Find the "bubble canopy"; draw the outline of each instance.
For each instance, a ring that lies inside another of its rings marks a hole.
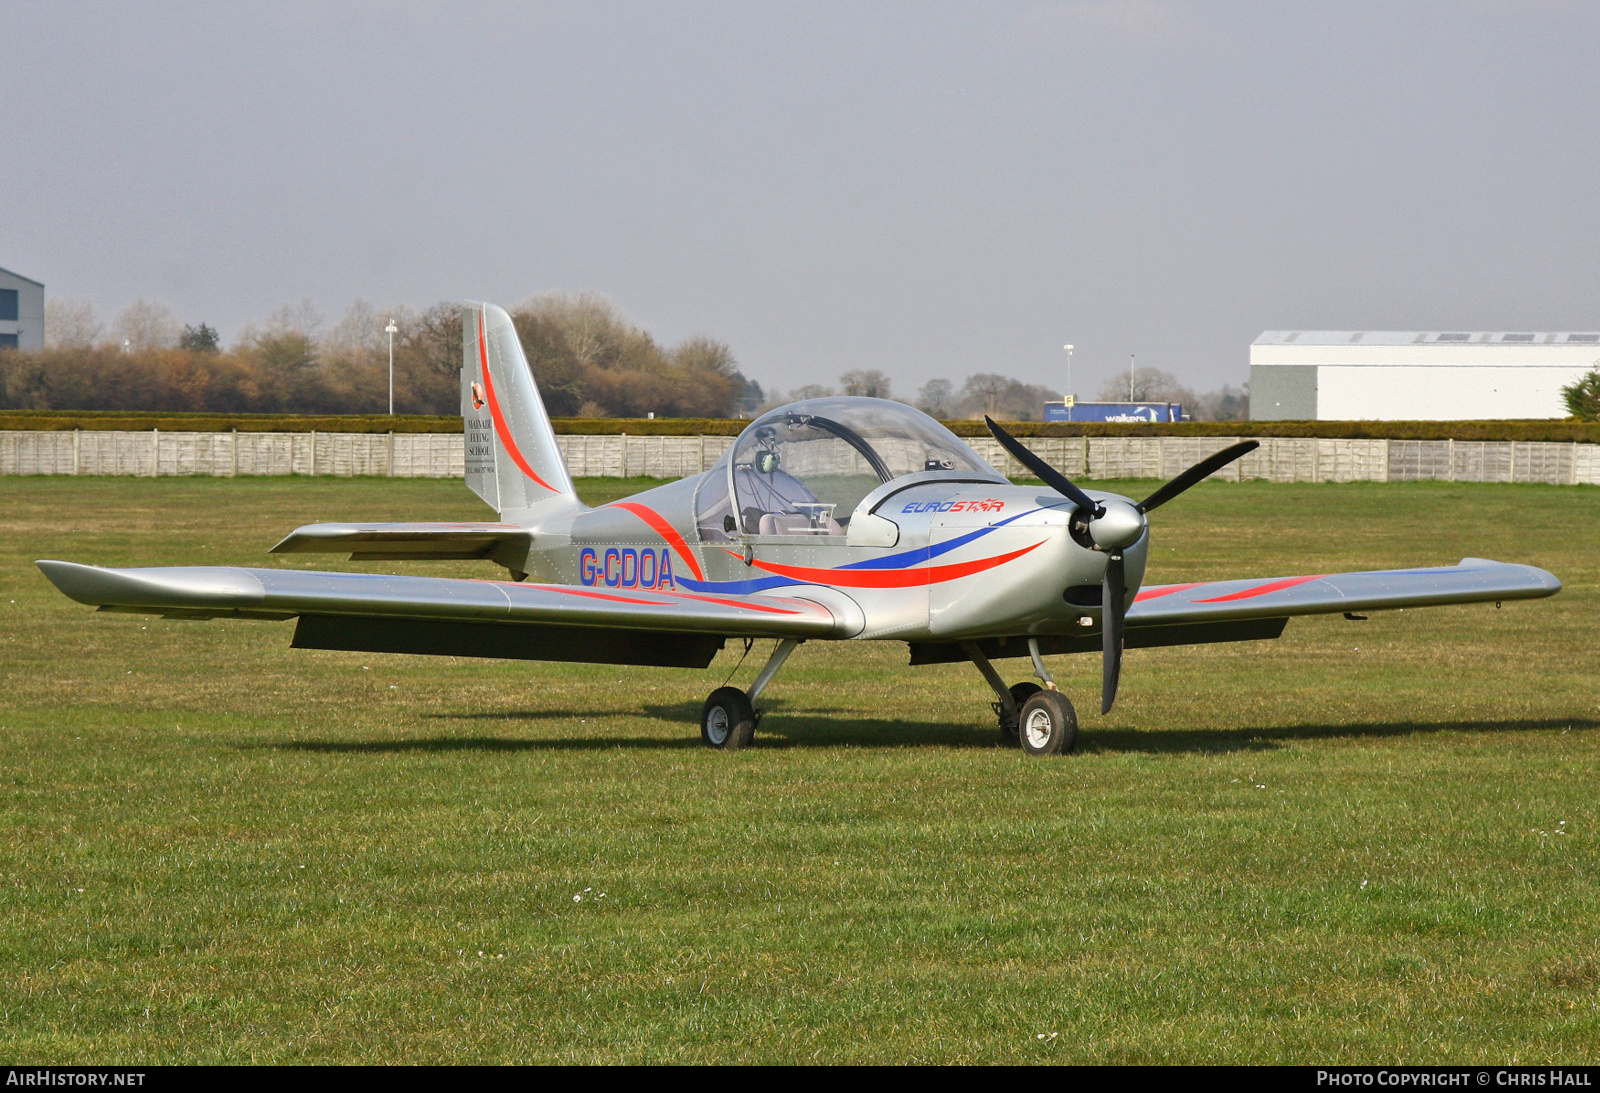
[[[738,526],[748,535],[842,535],[860,500],[880,485],[905,475],[938,472],[1000,480],[999,473],[947,428],[911,406],[888,400],[847,397],[805,400],[772,410],[748,425],[733,446],[729,471]]]

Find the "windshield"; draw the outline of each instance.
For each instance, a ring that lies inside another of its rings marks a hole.
[[[944,426],[908,405],[887,400],[855,398],[825,398],[793,403],[763,415],[741,434],[733,449],[732,477],[742,529],[748,534],[779,535],[842,535],[858,502],[876,487],[903,475],[926,471],[956,471],[997,478],[997,472]]]

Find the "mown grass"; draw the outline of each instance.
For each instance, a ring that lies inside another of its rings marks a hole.
[[[1439,563],[1476,554],[1546,566],[1568,584],[1555,600],[1294,622],[1279,642],[1130,652],[1118,709],[1099,718],[1095,658],[1060,661],[1085,726],[1078,755],[1042,762],[997,747],[983,683],[963,666],[906,669],[904,647],[806,644],[773,686],[755,749],[727,755],[700,749],[694,724],[703,696],[730,674],[746,684],[760,664],[729,651],[706,673],[290,651],[288,624],[167,621],[94,613],[57,595],[30,563],[41,556],[110,564],[330,565],[320,557],[266,558],[264,549],[295,524],[334,518],[477,518],[486,514],[457,482],[345,480],[0,479],[0,1052],[9,1062],[358,1061],[1592,1062],[1600,1051],[1600,893],[1596,892],[1600,489],[1520,486],[1206,484],[1157,513],[1153,582]],[[589,482],[590,499],[619,496],[638,483]],[[421,570],[484,574],[469,562]]]

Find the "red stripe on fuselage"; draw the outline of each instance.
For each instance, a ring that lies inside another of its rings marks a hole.
[[[481,372],[484,378],[486,396],[496,431],[512,460],[524,474],[542,487],[553,492],[560,492],[543,480],[531,467],[522,454],[511,433],[497,399],[487,359],[483,312],[480,308],[478,318]]]
[[[1196,603],[1220,603],[1247,599],[1290,588],[1322,578],[1327,575],[1313,575],[1300,577],[1287,578],[1215,598],[1192,601]]]
[[[697,560],[690,550],[682,536],[666,519],[649,507],[633,502],[615,502],[612,506],[630,512],[642,519],[674,549],[681,555],[690,568],[696,580],[705,580]]]
[[[884,588],[914,587],[952,580],[994,568],[1030,552],[1043,543],[1037,543],[1007,554],[967,562],[916,569],[892,570],[865,570],[831,569],[783,565],[755,560],[750,564],[763,571],[812,583],[839,587]],[[742,558],[736,551],[726,551],[731,555]]]

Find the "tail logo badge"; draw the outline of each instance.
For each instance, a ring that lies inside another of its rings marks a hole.
[[[477,382],[472,382],[470,388],[473,410],[480,410],[485,406],[484,392],[481,384]]]

